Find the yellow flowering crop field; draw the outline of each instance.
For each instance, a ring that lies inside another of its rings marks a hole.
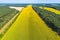
[[[60,10],[58,10],[48,7],[40,7],[40,8],[53,12],[57,14],[60,14]]]
[[[42,19],[42,18],[38,16],[38,15],[33,9],[31,5],[26,7],[25,7],[20,14],[16,20],[12,25],[8,31],[6,33],[1,40],[60,40],[60,37],[56,34],[58,33],[53,32],[45,23]]]

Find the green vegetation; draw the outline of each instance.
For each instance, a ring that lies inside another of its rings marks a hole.
[[[0,6],[0,18],[3,14],[4,15],[10,12],[11,11],[13,10],[6,6]]]
[[[53,4],[51,8],[53,8],[57,10],[60,10],[60,6],[53,6]],[[51,6],[46,6],[49,7]]]
[[[60,36],[60,15],[59,15],[47,10],[38,8],[39,7],[33,7],[33,8],[38,14],[45,22],[51,29],[52,27],[52,30],[56,31]]]
[[[57,10],[60,10],[60,5],[59,5],[47,4],[43,5],[41,4],[42,7],[48,7],[53,8]]]
[[[0,6],[0,29],[11,19],[14,15],[18,13],[18,11],[14,9],[10,9],[9,7],[4,6]]]
[[[16,15],[19,11],[18,11],[14,9],[12,9],[6,6],[0,6],[0,31],[2,27],[3,28],[6,23]],[[14,20],[4,32],[4,33],[0,34],[0,39],[1,39],[7,30],[8,30],[14,21],[16,21]],[[14,18],[16,19],[18,17]]]

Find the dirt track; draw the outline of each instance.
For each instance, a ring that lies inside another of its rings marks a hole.
[[[3,32],[7,29],[5,28],[9,28],[8,27],[13,21],[17,16],[19,14],[16,14],[9,22],[5,24],[3,28],[0,30],[0,34],[5,33]]]
[[[4,32],[13,21],[17,16],[19,14],[16,14],[9,22],[4,25],[4,27],[0,30],[0,34],[3,34]],[[19,11],[20,11],[25,7],[8,7],[14,9],[15,9]]]

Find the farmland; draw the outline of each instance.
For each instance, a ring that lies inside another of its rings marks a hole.
[[[17,13],[19,12],[14,9],[11,9],[7,7],[0,7],[0,30],[3,26],[4,24],[5,26],[5,22],[6,23]]]
[[[1,25],[0,30],[1,28],[4,32],[5,28],[6,27],[4,27],[6,23],[8,24],[10,19],[11,21],[17,13],[18,15],[13,21],[10,25],[9,27],[8,25],[7,32],[2,34],[5,34],[3,35],[5,36],[1,35],[1,38],[0,39],[3,40],[60,40],[60,9],[57,9],[60,7],[54,4],[50,4],[53,6],[47,5],[49,6],[45,5],[32,5],[34,4],[30,5],[26,6],[26,5],[23,7],[19,7],[9,6],[11,7],[5,6],[1,6],[1,10],[2,8],[0,15],[1,13],[0,17],[1,21],[0,19],[1,24],[0,25]],[[23,5],[22,4],[22,6],[23,6]]]
[[[10,29],[8,31],[4,36],[2,39],[3,40],[60,40],[60,38],[57,34],[56,32],[55,34],[55,32],[51,30],[52,29],[47,26],[49,25],[46,25],[44,21],[43,21],[41,17],[40,18],[37,14],[33,9],[31,5],[29,6],[28,6],[22,10],[21,15],[20,13],[17,19],[12,25]],[[28,13],[27,11],[28,9]],[[9,37],[8,38],[8,36],[9,36]]]
[[[38,15],[42,17],[42,18],[52,29],[53,30],[57,32],[58,32],[59,35],[60,29],[60,21],[59,23],[60,19],[60,16],[57,14],[56,14],[53,12],[43,9],[35,7],[34,6],[34,10],[38,13]],[[40,10],[40,11],[39,12],[39,10]]]
[[[40,8],[53,12],[57,14],[60,14],[60,10],[58,10],[48,7],[40,7]]]
[[[7,22],[9,22],[10,18],[11,20],[13,16],[14,18],[14,14],[15,15],[20,11],[18,11],[14,9],[12,9],[7,6],[0,6],[0,30],[0,32],[2,28],[4,27]],[[4,33],[1,34],[1,31],[0,33],[0,37],[2,37]],[[9,26],[12,24],[8,25]],[[8,26],[8,28],[9,28],[9,27]]]

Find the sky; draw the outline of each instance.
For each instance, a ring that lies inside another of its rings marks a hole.
[[[60,0],[0,0],[0,3],[60,3]]]

